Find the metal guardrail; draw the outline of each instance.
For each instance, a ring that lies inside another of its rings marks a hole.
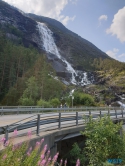
[[[18,131],[27,129],[35,127],[35,131],[38,136],[41,130],[42,131],[51,130],[52,128],[56,129],[60,129],[64,127],[66,127],[77,126],[85,123],[85,120],[83,120],[83,116],[87,117],[88,119],[91,115],[94,118],[102,117],[106,114],[110,116],[113,119],[119,121],[124,119],[124,116],[125,112],[122,108],[120,111],[120,108],[111,108],[111,106],[109,110],[106,106],[107,110],[103,107],[97,110],[97,107],[94,111],[91,107],[88,108],[87,106],[87,110],[82,108],[44,108],[44,111],[47,111],[51,109],[51,111],[55,110],[60,112],[58,112],[45,114],[36,114],[24,119],[12,124],[6,126],[0,127],[0,134],[5,134],[5,137],[7,141],[10,133],[17,129]],[[42,109],[38,111],[43,111],[43,110],[43,108],[39,108]],[[65,111],[70,111],[68,112],[63,112]],[[42,126],[42,129],[39,128]],[[76,112],[73,112],[74,111]]]
[[[39,113],[54,112],[67,111],[65,112],[72,111],[96,111],[105,110],[103,111],[108,110],[118,110],[122,108],[118,107],[75,107],[71,108],[67,107],[63,108],[47,108],[32,106],[0,106],[0,113],[1,117],[3,115],[18,114],[35,113]]]

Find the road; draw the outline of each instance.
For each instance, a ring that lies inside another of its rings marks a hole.
[[[18,115],[6,115],[0,116],[0,127],[3,126],[5,126],[19,121],[29,117],[33,115],[37,115],[35,114],[20,114]]]
[[[37,114],[21,114],[17,115],[13,114],[15,115],[4,115],[0,116],[0,127],[3,126],[9,125],[10,124],[15,123],[19,121],[32,116],[37,117]],[[40,115],[42,116],[40,117],[45,117],[49,116],[50,118],[50,116],[55,117],[53,116],[57,117],[59,113],[45,113]],[[77,113],[73,112],[62,112],[62,116],[69,115],[74,114],[74,115]],[[79,112],[80,117],[81,116],[85,114],[87,115],[90,113],[87,111],[83,111],[85,112]],[[98,111],[92,111],[91,114],[99,114],[100,112]],[[102,111],[102,113],[106,114],[107,113],[109,112],[107,111]],[[117,110],[117,113],[121,113],[121,110]],[[114,113],[114,111],[110,111],[110,113]],[[118,115],[118,117],[121,117],[121,115]]]

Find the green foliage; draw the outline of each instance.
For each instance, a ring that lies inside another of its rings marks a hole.
[[[0,87],[0,100],[2,100],[6,93],[7,95],[8,91],[8,90],[15,86],[17,93],[21,94],[23,90],[24,89],[19,89],[22,91],[18,91],[18,87],[16,86],[15,85],[18,80],[23,77],[26,72],[32,67],[36,60],[39,56],[38,52],[34,49],[28,48],[26,48],[20,45],[15,45],[11,42],[7,40],[4,36],[4,34],[3,34],[1,35],[0,36],[0,74],[0,78],[1,82]],[[8,104],[7,99],[1,104],[6,105]]]
[[[94,98],[90,95],[86,94],[80,94],[80,101],[81,105],[90,106],[95,106]]]
[[[61,104],[58,98],[53,98],[55,99],[51,99],[50,102],[53,107],[57,107]]]
[[[90,117],[89,121],[86,125],[85,131],[81,133],[87,137],[85,150],[87,158],[89,162],[89,165],[102,166],[102,163],[104,163],[108,160],[106,159],[115,159],[119,158],[122,159],[122,163],[124,163],[125,161],[125,157],[124,159],[125,153],[125,135],[124,133],[122,137],[119,133],[119,132],[122,128],[122,124],[114,124],[110,118],[110,117],[105,116],[105,117],[94,120]]]
[[[93,97],[91,95],[79,92],[74,92],[73,97],[74,95],[73,104],[75,106],[95,106],[96,104]],[[67,101],[69,105],[72,105],[72,97],[70,97]]]
[[[53,106],[48,102],[44,100],[40,99],[41,100],[37,101],[37,106],[41,106],[47,108],[49,108]]]
[[[77,143],[76,143],[72,145],[74,146],[73,147],[71,151],[70,152],[70,162],[74,164],[75,164],[77,159],[80,159],[80,163],[83,164],[84,164],[86,159],[85,158],[84,150],[83,152],[79,147]]]
[[[34,100],[31,98],[26,97],[22,97],[21,99],[20,97],[19,103],[23,106],[33,106],[34,104]]]
[[[50,64],[46,62],[46,59],[44,55],[40,55],[35,49],[31,48],[26,48],[20,45],[16,45],[5,38],[5,34],[4,33],[0,31],[0,78],[1,82],[0,87],[0,100],[2,105],[17,105],[19,104],[24,105],[24,103],[28,103],[28,106],[31,100],[33,100],[34,101],[30,103],[34,103],[36,106],[36,101],[40,99],[41,97],[41,99],[49,101],[51,99],[56,97],[60,98],[60,94],[64,89],[64,85],[58,80],[54,79],[55,75],[55,73]]]
[[[25,90],[23,93],[23,96],[21,96],[25,98],[26,97],[33,99],[34,101],[38,96],[39,89],[35,78],[33,75],[32,77],[30,77],[26,83],[27,88]]]
[[[109,166],[114,164],[112,164],[107,162],[108,159],[122,159],[122,163],[119,165],[125,165],[125,134],[122,130],[122,125],[122,123],[114,124],[110,117],[106,116],[100,119],[101,118],[99,118],[95,120],[91,117],[87,119],[85,117],[86,125],[84,132],[80,132],[86,137],[85,147],[81,149],[81,147],[76,143],[74,144],[72,149],[70,153],[71,156],[70,157],[72,161],[73,164],[75,160],[75,159],[79,158],[83,165],[96,166]],[[122,135],[120,135],[120,134],[121,130],[122,132]],[[88,119],[88,123],[87,121]]]
[[[9,144],[5,150],[4,150],[2,154],[1,152],[0,159],[0,165],[3,166],[11,165],[20,166],[22,164],[22,160],[25,159],[23,158],[27,156],[23,155],[26,153],[27,147],[26,143],[24,143],[20,146],[21,145],[17,145],[17,147],[11,144]]]
[[[20,104],[24,106],[27,105],[25,106],[30,106],[34,105],[36,100],[38,96],[38,93],[39,89],[37,85],[37,83],[35,77],[31,76],[33,77],[30,77],[26,83],[27,88],[25,89],[22,96],[19,101]]]

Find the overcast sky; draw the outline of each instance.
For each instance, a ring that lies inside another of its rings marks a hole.
[[[27,12],[33,13],[39,15],[50,17],[58,20],[64,24],[67,28],[76,33],[80,36],[88,40],[110,56],[120,61],[121,61],[125,62],[125,0],[4,0],[7,2],[19,8],[23,11],[29,13]]]

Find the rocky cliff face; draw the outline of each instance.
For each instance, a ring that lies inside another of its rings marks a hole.
[[[96,58],[100,58],[104,59],[106,58],[111,59],[107,54],[103,52],[90,42],[82,38],[76,34],[66,28],[64,25],[57,21],[56,20],[41,16],[39,16],[32,14],[27,14],[27,16],[35,20],[36,21],[45,23],[48,27],[53,33],[54,40],[56,44],[59,49],[60,54],[68,60],[68,62],[70,62],[75,69],[86,70],[91,70],[93,61]]]
[[[71,83],[77,85],[85,85],[93,83],[95,77],[90,72],[86,72],[91,69],[94,58],[109,58],[107,55],[87,40],[83,39],[76,34],[72,32],[65,28],[62,24],[55,20],[48,18],[31,14],[26,14],[13,7],[2,1],[0,1],[0,27],[6,32],[6,36],[12,40],[16,42],[21,43],[25,46],[28,47],[31,45],[37,48],[46,54],[48,60],[56,71],[57,75],[61,77],[63,81],[67,82],[67,85]]]
[[[0,27],[5,30],[8,38],[11,38],[16,40],[20,38],[21,38],[24,45],[25,46],[34,45],[32,46],[38,47],[39,39],[38,30],[37,32],[36,25],[37,25],[36,21],[33,20],[27,17],[20,12],[15,8],[2,1],[0,1]]]

